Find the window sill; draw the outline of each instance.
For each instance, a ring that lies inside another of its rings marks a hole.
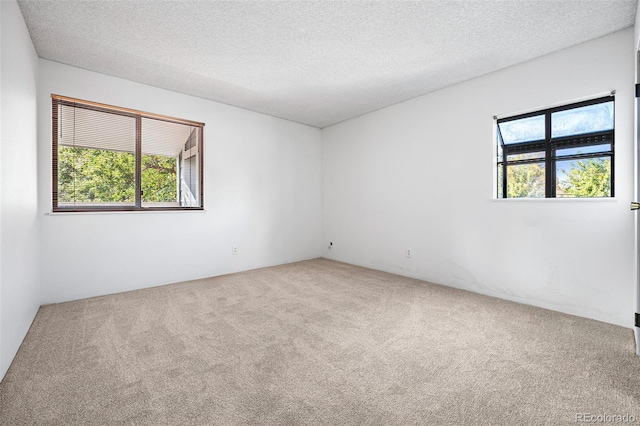
[[[586,197],[578,198],[495,198],[495,197],[490,200],[496,202],[547,202],[551,201],[560,202],[614,202],[621,201],[616,197],[596,197],[590,198]]]
[[[179,214],[188,213],[203,213],[207,211],[204,209],[166,209],[162,210],[158,209],[156,210],[130,210],[108,211],[104,210],[88,211],[51,211],[43,213],[46,216],[62,216],[85,215],[109,215],[132,214],[168,214],[181,213]]]

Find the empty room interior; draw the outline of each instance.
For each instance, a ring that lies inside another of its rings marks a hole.
[[[638,0],[452,1],[81,1],[1,0],[0,5],[0,425],[307,425],[529,424],[630,423],[640,421],[640,328],[638,270],[638,75]]]

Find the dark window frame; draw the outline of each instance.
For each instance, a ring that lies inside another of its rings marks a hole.
[[[119,212],[142,211],[185,211],[204,210],[204,123],[172,117],[89,101],[52,94],[52,212]],[[100,112],[131,117],[136,120],[135,129],[135,186],[134,190],[135,196],[135,204],[130,206],[104,206],[96,205],[79,207],[75,206],[71,207],[60,206],[58,202],[58,132],[59,128],[58,111],[58,105],[64,105],[76,108],[77,107]],[[199,129],[198,149],[199,183],[200,206],[143,206],[142,195],[142,118],[151,119],[192,126]]]
[[[609,197],[585,197],[581,199],[600,198],[611,198],[615,197],[615,106],[615,91],[611,95],[537,111],[501,118],[495,120],[497,149],[502,149],[502,161],[498,155],[496,172],[498,179],[502,178],[502,182],[498,181],[497,194],[498,199],[534,199],[534,197],[508,197],[507,167],[511,165],[540,163],[544,163],[545,171],[545,198],[556,198],[556,162],[561,161],[606,157],[610,157],[610,181],[611,191]],[[613,114],[614,128],[610,130],[572,135],[553,138],[551,130],[553,113],[608,102],[613,102]],[[503,141],[499,124],[506,122],[519,120],[544,114],[545,120],[545,136],[543,140],[530,141],[508,144]],[[611,148],[609,151],[600,151],[591,153],[556,156],[556,151],[562,149],[594,146],[603,144],[610,144]],[[508,161],[508,155],[534,153],[537,152],[545,152],[544,158],[539,158],[515,160]],[[576,197],[563,197],[560,199],[567,199]]]

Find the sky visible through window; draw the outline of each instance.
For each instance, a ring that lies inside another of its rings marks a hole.
[[[613,101],[604,103],[589,105],[584,107],[556,112],[551,114],[551,122],[552,138],[596,132],[600,131],[611,130],[614,128],[613,106]]]
[[[517,120],[503,122],[499,124],[501,135],[505,144],[509,144],[532,141],[543,140],[545,139],[545,119],[544,115],[540,115]]]
[[[610,130],[614,128],[613,101],[551,113],[552,138]],[[503,122],[499,124],[503,141],[507,144],[541,140],[545,140],[545,126],[544,115],[540,115],[517,120]]]

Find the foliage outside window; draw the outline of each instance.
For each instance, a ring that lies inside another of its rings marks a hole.
[[[203,209],[202,144],[203,124],[53,95],[53,211],[62,211]]]
[[[497,140],[497,193],[499,198],[545,198],[614,197],[614,99],[614,95],[592,100],[505,118],[498,119],[496,128]]]

